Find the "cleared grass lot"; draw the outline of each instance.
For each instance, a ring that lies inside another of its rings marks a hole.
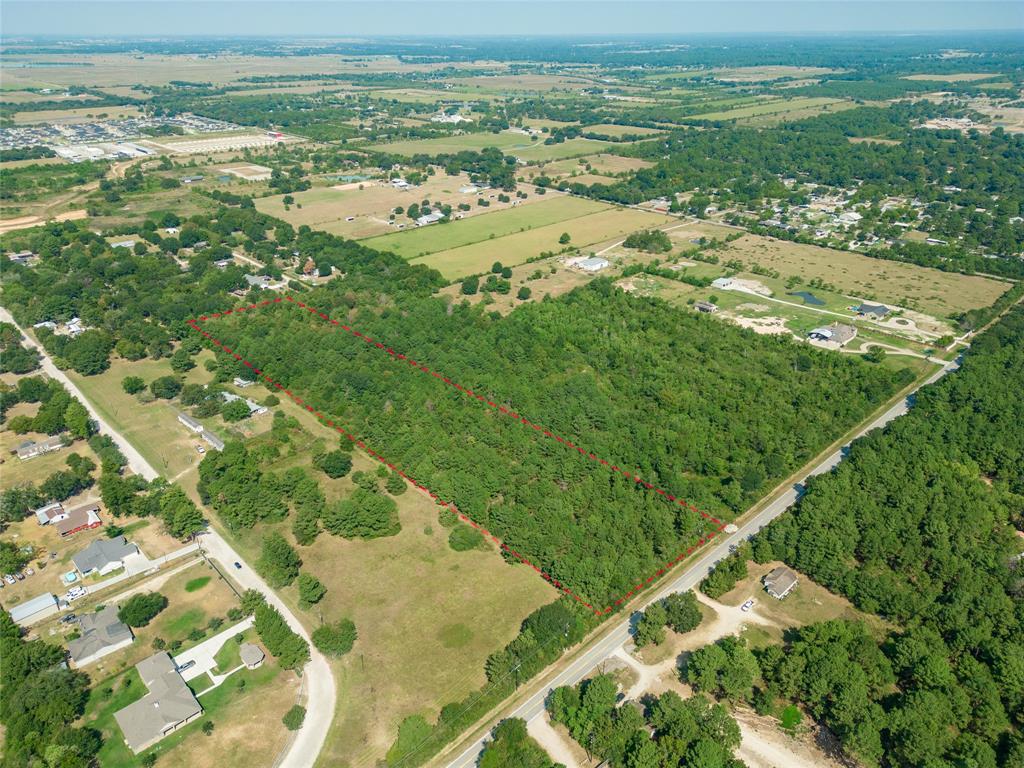
[[[563,246],[558,243],[561,233],[569,233],[572,245],[581,248],[619,237],[640,229],[655,227],[674,222],[671,217],[629,209],[612,208],[558,223],[465,246],[437,252],[424,257],[413,259],[413,263],[421,263],[436,268],[447,278],[452,279],[488,270],[496,260],[507,266],[518,265],[546,251],[559,251]]]
[[[798,275],[808,282],[815,277],[832,284],[842,292],[906,306],[943,318],[971,309],[990,305],[1010,287],[1008,283],[988,278],[941,271],[905,263],[879,260],[853,252],[800,244],[754,235],[747,235],[727,245],[719,254],[723,263],[736,257],[749,266],[756,264],[778,271],[784,277]]]
[[[728,120],[748,118],[771,115],[780,115],[800,111],[804,116],[809,109],[821,110],[832,105],[838,104],[841,100],[824,97],[807,97],[801,98],[774,100],[762,103],[730,110],[710,112],[689,116],[687,120]]]
[[[417,228],[363,241],[366,246],[393,252],[407,259],[468,245],[493,238],[500,238],[515,233],[549,225],[608,209],[609,206],[593,201],[560,195],[555,198],[550,192],[548,197],[528,206],[519,206],[439,225]]]
[[[86,107],[54,110],[30,111],[16,112],[13,117],[15,124],[19,125],[43,123],[68,124],[90,122],[94,120],[134,117],[140,114],[138,108],[132,105],[123,106]]]
[[[455,153],[468,150],[477,151],[489,147],[494,147],[529,162],[577,156],[598,152],[615,145],[609,142],[576,138],[557,144],[545,145],[541,137],[534,140],[520,133],[504,132],[495,134],[487,132],[420,140],[401,141],[388,144],[373,145],[368,148],[373,151],[409,156],[420,154],[434,155]]]

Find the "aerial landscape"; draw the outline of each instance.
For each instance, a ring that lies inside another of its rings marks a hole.
[[[1024,768],[1024,8],[1017,2],[738,2],[525,0],[2,2],[0,24],[0,768],[673,768]]]

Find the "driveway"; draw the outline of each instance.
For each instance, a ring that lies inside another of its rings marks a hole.
[[[184,680],[189,681],[208,672],[216,684],[228,674],[216,675],[213,672],[217,665],[215,657],[225,643],[233,640],[236,635],[243,632],[252,627],[254,621],[253,617],[249,617],[174,657],[174,662],[179,668],[190,662],[194,662],[193,666],[181,673]]]

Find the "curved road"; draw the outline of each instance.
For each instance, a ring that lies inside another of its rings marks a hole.
[[[323,655],[310,645],[311,659],[303,670],[303,685],[307,693],[307,714],[302,726],[294,735],[284,754],[279,756],[275,764],[275,768],[307,768],[314,763],[325,741],[336,708],[337,688],[329,665]],[[269,603],[277,608],[293,630],[310,642],[310,636],[293,613],[219,533],[209,527],[200,537],[200,547],[207,555],[220,562],[222,573],[228,573],[244,589],[256,589],[265,595]],[[156,479],[160,475],[127,440],[100,417],[91,403],[68,376],[55,366],[46,351],[19,326],[5,308],[0,307],[0,320],[16,325],[24,338],[26,344],[40,352],[42,369],[50,377],[60,382],[83,403],[102,434],[109,435],[128,460],[128,465],[134,472],[148,480]],[[237,561],[242,566],[239,570],[233,566]]]
[[[751,537],[794,504],[804,492],[804,484],[809,477],[830,471],[842,461],[849,447],[847,443],[820,461],[795,484],[778,492],[763,509],[741,524],[734,533],[725,535],[699,559],[662,587],[652,592],[643,607],[674,593],[692,589],[708,574],[717,562],[728,555],[731,547]],[[553,678],[542,685],[514,709],[503,713],[495,720],[516,717],[529,722],[543,714],[547,697],[554,688],[567,685],[575,685],[603,661],[610,657],[631,638],[630,616],[624,616],[612,631],[604,634]],[[954,361],[945,365],[918,385],[908,396],[900,400],[854,434],[850,442],[875,429],[886,425],[909,410],[914,392],[959,367],[959,361]],[[485,743],[489,740],[489,727],[487,732],[446,763],[447,768],[468,768],[475,766]]]

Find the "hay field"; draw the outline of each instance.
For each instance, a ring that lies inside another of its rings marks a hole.
[[[831,105],[838,104],[841,100],[824,97],[807,97],[790,99],[778,99],[736,109],[705,113],[689,116],[687,120],[728,120],[750,118],[768,115],[778,115],[811,109],[819,110]]]
[[[639,135],[646,136],[663,135],[665,131],[659,129],[607,123],[585,126],[584,131],[607,136],[619,137],[630,135]]]
[[[914,81],[949,82],[949,83],[972,82],[998,77],[999,73],[956,73],[938,74],[922,73],[905,76],[902,79]]]
[[[443,224],[417,228],[365,240],[363,244],[377,249],[391,251],[407,259],[411,259],[444,250],[448,250],[495,238],[501,238],[515,233],[534,229],[609,209],[610,206],[590,200],[549,193],[532,205],[509,208]]]
[[[370,145],[369,150],[408,156],[419,154],[450,154],[468,150],[477,151],[489,147],[495,147],[506,153],[530,161],[550,160],[599,152],[613,145],[609,142],[583,139],[572,139],[559,144],[545,145],[540,138],[533,140],[521,133],[503,132],[497,134],[486,132],[419,140],[400,141],[387,144]]]
[[[727,82],[756,82],[784,78],[817,77],[835,73],[840,70],[822,67],[775,65],[767,65],[765,66],[758,66],[727,68],[712,70],[717,79]]]
[[[545,251],[558,251],[563,247],[558,241],[562,233],[569,233],[572,245],[582,249],[594,244],[623,237],[633,231],[677,222],[673,218],[631,209],[612,208],[550,225],[435,253],[411,260],[438,269],[448,280],[487,271],[496,260],[508,267],[521,264]]]
[[[140,114],[138,108],[132,105],[124,106],[84,107],[66,109],[16,112],[13,117],[15,125],[24,125],[38,123],[69,124],[91,122],[95,120],[135,117]]]
[[[839,290],[855,296],[875,296],[878,300],[916,308],[939,317],[946,317],[974,308],[989,306],[1009,287],[1008,283],[987,278],[940,271],[911,264],[876,259],[856,253],[800,244],[753,235],[747,235],[729,244],[719,255],[723,262],[736,257],[749,266],[756,264],[779,271],[783,277],[798,275],[806,281],[817,277],[836,286]]]

